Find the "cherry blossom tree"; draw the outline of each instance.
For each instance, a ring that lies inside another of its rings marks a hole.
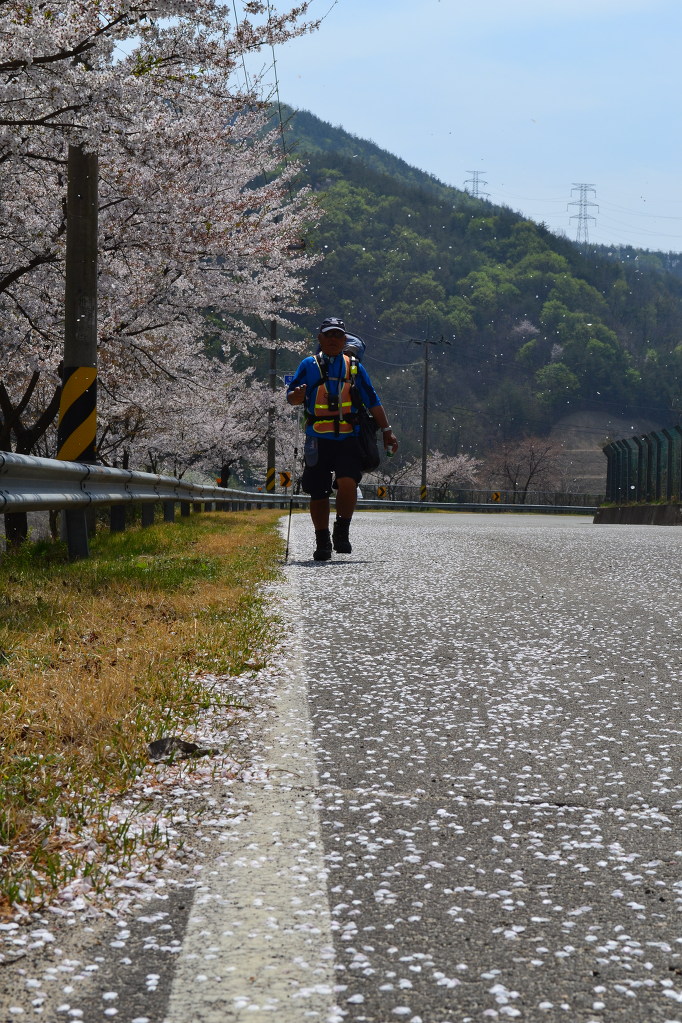
[[[465,454],[459,454],[454,456],[446,455],[436,449],[428,452],[426,467],[426,483],[431,492],[432,499],[444,501],[452,491],[459,489],[470,489],[476,487],[479,482],[478,474],[483,464],[481,460]],[[371,477],[372,481],[387,486],[389,498],[395,498],[398,486],[419,487],[421,482],[421,458],[400,463],[382,462],[380,467]]]
[[[237,372],[232,354],[257,340],[244,324],[254,313],[268,318],[297,308],[308,257],[294,246],[313,216],[307,194],[294,190],[295,167],[282,166],[278,137],[266,129],[266,113],[254,87],[247,92],[235,86],[234,73],[243,54],[307,31],[305,3],[274,16],[266,3],[244,3],[244,20],[231,24],[228,7],[217,0],[113,2],[106,0],[62,0],[39,8],[9,0],[0,7],[0,303],[4,326],[0,335],[0,447],[50,451],[63,340],[66,157],[69,144],[98,152],[100,169],[99,338],[100,448],[104,458],[124,457],[167,465],[171,453],[177,467],[215,458],[219,450],[255,443],[253,425],[241,430],[236,421],[243,408],[235,397],[244,392],[247,417],[263,400],[250,372]],[[205,351],[205,310],[219,309],[223,359],[209,359]]]
[[[446,455],[436,449],[428,453],[426,479],[427,485],[433,492],[434,500],[444,500],[448,494],[457,489],[472,489],[478,485],[478,473],[483,464],[482,461],[465,454],[460,454],[453,456]]]

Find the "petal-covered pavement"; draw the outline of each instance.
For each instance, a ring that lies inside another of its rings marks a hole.
[[[338,1006],[353,1020],[467,1023],[474,1020],[682,1021],[682,779],[680,534],[674,528],[593,526],[589,520],[556,516],[363,514],[354,523],[354,554],[323,566],[307,564],[309,537],[299,527],[289,577],[300,593],[306,678],[316,745],[322,807],[320,813],[334,939]]]
[[[253,708],[241,725],[240,773],[231,762],[189,769],[171,791],[178,804],[172,820],[184,820],[180,806],[203,804],[181,856],[106,918],[82,927],[71,909],[66,930],[49,935],[52,959],[41,974],[29,955],[7,968],[24,973],[0,1019],[80,1019],[90,1023],[228,1023],[232,1021],[468,1023],[515,1019],[525,1023],[682,1023],[682,898],[681,533],[673,527],[598,526],[580,517],[359,512],[352,526],[353,553],[315,564],[308,515],[292,519],[289,563],[270,595],[283,623],[282,643],[273,664],[247,678],[219,682],[229,689],[239,685]],[[201,741],[213,746],[221,722],[207,723]]]

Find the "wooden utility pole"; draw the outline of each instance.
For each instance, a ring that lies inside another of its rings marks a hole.
[[[58,459],[94,463],[96,459],[97,318],[98,216],[98,158],[96,153],[86,152],[82,146],[69,145],[68,155],[64,356],[58,427]],[[66,538],[71,558],[87,557],[89,552],[85,510],[67,510],[64,514]]]
[[[273,318],[270,323],[270,339],[271,343],[269,367],[269,384],[271,392],[271,397],[268,418],[267,464],[266,477],[266,491],[272,493],[275,489],[276,456],[275,447],[275,420],[274,397],[277,386],[276,370],[277,354],[276,344],[277,340],[277,321]]]
[[[411,339],[412,343],[424,345],[424,368],[422,412],[421,463],[421,476],[420,499],[425,501],[427,488],[426,481],[427,459],[428,421],[428,365],[429,345],[442,344],[451,344],[441,335],[440,340],[422,339]]]

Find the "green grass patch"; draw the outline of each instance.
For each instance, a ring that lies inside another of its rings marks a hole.
[[[79,838],[96,827],[98,860],[85,864],[95,882],[105,861],[132,849],[130,835],[107,825],[107,809],[146,762],[146,742],[165,734],[178,734],[195,720],[210,700],[195,673],[237,674],[263,660],[276,634],[276,626],[261,596],[261,585],[275,576],[282,547],[275,525],[282,512],[268,510],[246,513],[207,513],[120,534],[102,533],[91,541],[91,558],[70,564],[62,543],[27,544],[0,561],[0,912],[20,902],[40,903],[85,865],[77,849]]]

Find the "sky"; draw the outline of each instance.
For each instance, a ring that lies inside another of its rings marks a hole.
[[[277,84],[282,102],[315,115],[381,147],[454,187],[475,190],[489,198],[574,239],[578,237],[580,185],[589,185],[582,198],[594,204],[581,210],[595,220],[582,221],[590,242],[682,252],[682,0],[313,0],[311,15],[324,18],[318,31],[274,49],[276,75],[271,54],[263,54],[266,81]],[[272,0],[272,7],[280,10],[292,5]]]

